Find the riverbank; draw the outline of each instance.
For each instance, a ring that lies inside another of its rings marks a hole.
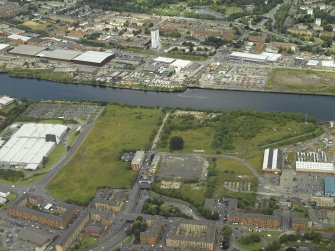
[[[27,78],[41,80],[45,80],[67,84],[84,85],[90,85],[95,87],[110,88],[129,89],[147,91],[172,92],[183,92],[187,90],[187,86],[180,86],[172,88],[157,87],[144,85],[143,84],[125,85],[114,84],[110,86],[106,82],[100,81],[95,81],[93,84],[91,81],[83,80],[78,80],[73,78],[70,73],[64,72],[56,72],[51,69],[47,69],[43,68],[44,69],[12,69],[7,71],[2,69],[0,73],[7,74],[11,77],[20,78]]]
[[[322,84],[323,88],[317,89],[314,87],[309,90],[307,86],[299,87],[295,87],[290,84],[279,84],[277,74],[282,75],[282,69],[274,69],[274,73],[270,77],[267,85],[265,89],[251,88],[243,88],[223,87],[221,88],[216,86],[210,87],[201,87],[192,85],[188,86],[185,85],[172,88],[149,86],[141,84],[125,85],[115,84],[111,85],[102,81],[96,81],[92,83],[91,81],[74,79],[68,72],[56,72],[51,69],[44,69],[12,69],[7,71],[3,69],[1,69],[0,73],[7,74],[11,77],[20,78],[27,78],[41,80],[45,80],[67,84],[84,85],[88,85],[96,87],[119,89],[124,89],[145,91],[182,93],[189,89],[218,90],[223,90],[245,92],[252,92],[263,93],[304,95],[323,96],[335,96],[335,86],[326,87]],[[334,74],[334,84],[335,82],[335,73],[328,73],[330,74]],[[283,69],[285,73],[288,70]],[[328,88],[325,92],[324,88]]]

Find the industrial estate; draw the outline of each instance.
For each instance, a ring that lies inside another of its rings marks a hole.
[[[23,251],[39,251],[109,250],[118,251],[153,250],[306,251],[335,251],[335,130],[334,121],[321,121],[306,114],[241,110],[215,110],[136,106],[89,100],[29,100],[20,95],[2,93],[0,84],[0,250]],[[278,0],[257,1],[187,0],[130,0],[120,1],[112,0],[18,1],[0,0],[0,66],[3,73],[14,77],[43,79],[66,83],[147,90],[180,91],[189,87],[202,88],[334,95],[334,48],[335,2],[319,0],[312,1]]]

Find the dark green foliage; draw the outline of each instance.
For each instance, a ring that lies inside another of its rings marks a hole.
[[[138,216],[140,217],[137,217],[135,222],[132,224],[131,228],[127,229],[126,234],[129,236],[134,235],[135,240],[139,241],[140,235],[140,233],[146,231],[147,227],[147,223],[146,222],[143,218],[143,217]]]
[[[182,150],[184,145],[184,141],[182,137],[178,136],[173,136],[175,137],[171,137],[169,144],[170,145],[170,149],[171,151],[176,150]]]
[[[184,213],[178,208],[169,205],[162,200],[158,199],[152,199],[148,198],[145,202],[141,213],[153,215],[158,215],[166,217],[180,217],[188,219],[189,219],[193,218],[189,215]]]
[[[246,245],[253,243],[256,243],[261,241],[261,239],[259,235],[253,233],[253,234],[248,235],[244,236],[243,235],[240,239],[241,243],[245,244]]]
[[[281,246],[279,242],[275,240],[276,241],[274,241],[265,248],[265,251],[279,251]]]
[[[222,228],[221,232],[222,232],[223,239],[222,243],[223,247],[223,249],[228,249],[230,246],[230,240],[232,233],[232,228],[230,226],[226,225]]]
[[[23,178],[24,178],[24,173],[21,171],[17,171],[5,169],[0,169],[0,179],[9,180],[7,181],[15,182]]]

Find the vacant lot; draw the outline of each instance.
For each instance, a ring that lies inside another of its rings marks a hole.
[[[192,153],[196,152],[205,153],[234,152],[243,152],[264,147],[271,143],[279,142],[285,140],[314,131],[319,127],[313,119],[310,124],[304,124],[305,116],[301,114],[272,113],[248,111],[230,111],[219,114],[214,114],[200,118],[188,115],[184,116],[171,116],[167,122],[162,132],[158,149],[162,151],[169,151],[169,139],[174,136],[181,136],[184,141],[184,148],[179,152],[188,153]]]
[[[106,109],[102,116],[98,120],[88,137],[71,160],[55,177],[48,185],[47,187],[56,198],[66,201],[72,201],[83,204],[87,203],[94,195],[98,187],[106,186],[114,188],[130,188],[135,179],[136,173],[130,169],[129,162],[120,161],[119,155],[124,149],[133,150],[146,149],[150,142],[151,136],[156,130],[163,115],[161,111],[157,109],[131,108],[109,105]]]
[[[204,202],[205,198],[210,198],[221,199],[224,197],[240,198],[247,208],[254,203],[255,197],[254,193],[248,193],[234,192],[226,189],[223,185],[225,181],[247,182],[251,182],[251,190],[255,191],[257,184],[257,179],[244,165],[237,161],[223,158],[218,158],[210,161],[210,165],[208,169],[208,179],[205,181],[198,181],[194,179],[184,180],[181,184],[180,189],[164,189],[160,188],[161,181],[154,185],[154,191],[161,194],[172,197],[184,200],[191,203],[197,207],[202,207]]]
[[[51,23],[43,22],[37,22],[31,21],[27,21],[23,23],[23,25],[30,28],[34,30],[43,30],[47,28],[50,24]]]
[[[286,92],[290,92],[320,94],[335,94],[335,72],[316,70],[275,69],[273,69],[269,76],[267,85],[267,89],[273,91]]]

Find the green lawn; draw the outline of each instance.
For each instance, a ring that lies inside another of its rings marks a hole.
[[[316,70],[294,69],[272,69],[268,79],[266,89],[273,91],[286,92],[308,93],[313,94],[335,94],[335,72],[330,72],[326,70]]]
[[[152,134],[156,131],[159,126],[159,122],[163,114],[161,110],[155,109],[135,108],[123,107],[115,105],[109,105],[98,120],[88,137],[72,159],[59,172],[47,186],[51,193],[57,198],[64,201],[73,201],[80,204],[86,204],[94,195],[97,189],[104,186],[115,188],[130,188],[135,180],[136,172],[132,171],[128,162],[120,161],[120,154],[123,149],[134,150],[147,149],[151,142]]]
[[[9,75],[15,77],[21,77],[32,78],[49,80],[53,81],[66,82],[71,82],[72,79],[69,77],[69,73],[63,72],[55,72],[51,69],[14,69],[9,71]]]
[[[245,250],[251,250],[249,251],[260,250],[262,247],[262,242],[258,242],[249,244],[243,244],[240,239],[239,237],[237,240],[238,247],[239,247]]]
[[[63,157],[66,150],[66,146],[62,143],[59,143],[48,157],[48,162],[44,165],[43,170],[44,171],[50,169],[52,167]]]

